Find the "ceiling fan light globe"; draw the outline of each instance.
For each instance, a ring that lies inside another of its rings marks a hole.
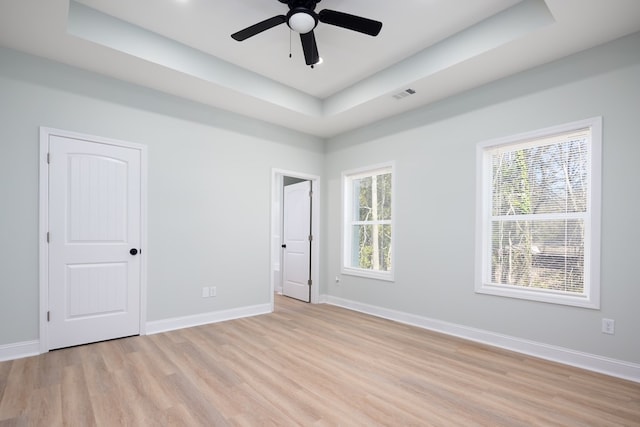
[[[317,23],[316,19],[308,13],[304,12],[298,12],[291,15],[288,21],[288,25],[292,30],[301,34],[305,34],[313,30]]]

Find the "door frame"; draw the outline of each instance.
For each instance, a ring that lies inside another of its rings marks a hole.
[[[316,304],[320,302],[320,278],[319,274],[320,260],[320,194],[320,176],[280,169],[272,169],[271,221],[270,222],[271,230],[269,234],[270,242],[270,297],[271,311],[274,310],[275,277],[277,272],[282,272],[281,264],[282,256],[283,202],[283,180],[284,176],[312,181],[313,193],[311,215],[311,227],[313,239],[311,243],[311,278],[312,282],[311,291],[311,303]]]
[[[145,145],[47,127],[41,126],[39,130],[40,147],[39,152],[39,350],[41,354],[49,351],[47,311],[49,310],[49,246],[47,240],[47,233],[49,229],[49,177],[48,164],[49,140],[51,136],[57,136],[85,141],[91,143],[103,144],[138,150],[140,151],[140,159],[141,209],[140,213],[141,227],[140,231],[141,245],[142,250],[140,254],[140,305],[139,309],[140,317],[140,335],[146,335],[147,299],[147,256],[148,252],[147,241],[147,149]]]

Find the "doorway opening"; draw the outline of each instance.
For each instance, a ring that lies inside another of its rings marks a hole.
[[[304,273],[308,288],[303,291],[308,293],[309,302],[314,304],[319,302],[319,284],[320,206],[320,178],[314,175],[298,172],[274,169],[272,175],[271,231],[270,236],[271,260],[270,290],[271,308],[274,309],[274,294],[282,294],[287,292],[287,288],[283,286],[287,267],[290,273],[294,267],[291,263],[308,258],[307,264],[297,267],[300,275]],[[311,193],[308,209],[310,213],[306,225],[310,231],[307,242],[309,254],[298,253],[286,255],[287,251],[285,239],[286,232],[285,217],[285,188],[289,186],[289,191],[301,183],[308,183]],[[298,283],[302,280],[294,280],[289,282],[290,288],[294,292],[303,292],[302,288]],[[289,266],[285,265],[287,258],[289,259]]]

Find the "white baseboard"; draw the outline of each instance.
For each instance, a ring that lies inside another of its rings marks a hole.
[[[640,383],[640,364],[613,359],[560,347],[500,334],[488,331],[455,324],[358,302],[328,295],[323,295],[320,301],[333,305],[391,320],[458,337],[552,361]]]
[[[272,312],[271,304],[258,305],[234,309],[169,319],[165,319],[146,323],[146,334],[152,334],[207,324],[264,314]],[[0,362],[38,355],[40,354],[40,342],[37,340],[1,345],[0,346]]]
[[[3,345],[0,345],[0,362],[10,360],[33,356],[40,354],[40,344],[38,340],[28,341],[22,342]]]
[[[261,304],[252,306],[220,311],[180,317],[148,322],[146,324],[146,334],[150,335],[163,332],[207,324],[220,322],[224,321],[270,313],[272,312],[271,304]]]

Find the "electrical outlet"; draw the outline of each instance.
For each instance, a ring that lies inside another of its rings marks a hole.
[[[613,319],[609,319],[603,318],[602,321],[602,332],[606,334],[614,334],[615,332],[615,322]]]
[[[202,290],[202,298],[206,298],[210,296],[210,292],[208,287],[203,287]]]
[[[216,297],[217,295],[217,290],[215,286],[213,286],[209,288],[209,293],[210,297]]]

